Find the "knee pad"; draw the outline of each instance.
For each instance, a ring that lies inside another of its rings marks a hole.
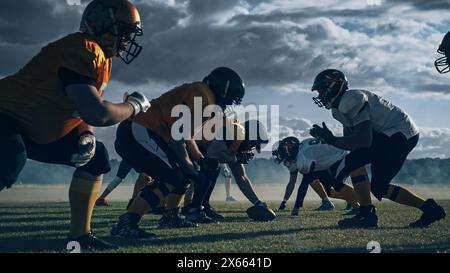
[[[371,185],[371,191],[376,198],[381,201],[383,197],[387,194],[388,190],[389,184],[376,183],[372,182]]]
[[[80,168],[80,169],[89,173],[95,176],[96,176],[107,173],[111,170],[111,167],[109,161],[109,156],[107,150],[105,146],[102,142],[97,141],[96,144],[96,149],[94,157],[85,165],[81,167]]]

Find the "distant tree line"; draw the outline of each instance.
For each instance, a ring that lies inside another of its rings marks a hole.
[[[439,159],[426,158],[420,159],[407,160],[403,168],[397,176],[395,180],[400,183],[409,184],[434,184],[449,183],[450,175],[450,159]],[[19,178],[19,183],[30,184],[64,184],[70,182],[73,168],[65,166],[45,164],[38,162],[29,160],[26,165]],[[272,159],[258,158],[246,165],[246,169],[247,173],[254,183],[287,183],[289,175],[285,166],[274,163]],[[116,174],[120,161],[112,158],[111,163],[112,171],[105,175],[105,181],[111,180]],[[134,182],[138,175],[132,170],[124,183]],[[370,173],[370,166],[367,168]],[[219,182],[223,179],[219,177]]]

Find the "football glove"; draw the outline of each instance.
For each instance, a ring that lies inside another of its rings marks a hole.
[[[133,107],[134,111],[133,115],[135,116],[141,112],[145,112],[149,109],[151,105],[149,101],[143,93],[139,92],[134,92],[130,94],[126,93],[124,93],[124,102],[128,103]]]
[[[285,210],[286,206],[286,201],[282,201],[280,205],[278,210],[281,211]]]
[[[316,124],[313,125],[313,128],[310,129],[310,135],[328,144],[334,145],[335,144],[337,139],[333,134],[331,130],[329,130],[329,129],[323,121],[322,123],[323,128]]]
[[[241,152],[236,155],[236,162],[242,164],[248,164],[248,162],[254,158],[254,154],[250,152]]]
[[[80,135],[78,142],[78,153],[72,155],[71,160],[71,161],[77,168],[81,167],[85,165],[94,157],[96,148],[96,139],[94,135],[90,132],[85,132]]]

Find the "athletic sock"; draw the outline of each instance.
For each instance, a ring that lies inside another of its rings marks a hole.
[[[69,199],[71,210],[71,216],[70,235],[72,238],[76,238],[86,234],[89,234],[91,230],[91,226],[90,226],[93,209],[102,184],[102,180],[89,180],[76,177],[73,177],[70,187],[69,192]]]

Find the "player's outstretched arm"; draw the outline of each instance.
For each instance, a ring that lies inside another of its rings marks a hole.
[[[228,164],[238,186],[241,191],[248,200],[253,204],[258,203],[256,202],[260,201],[258,197],[253,188],[252,184],[250,180],[247,176],[243,165],[238,163],[232,163]]]
[[[80,116],[87,124],[98,127],[110,126],[118,123],[142,112],[147,111],[150,106],[148,99],[143,94],[136,92],[126,96],[124,103],[114,103],[103,100],[95,86],[84,84],[74,84],[66,86],[66,93]]]

